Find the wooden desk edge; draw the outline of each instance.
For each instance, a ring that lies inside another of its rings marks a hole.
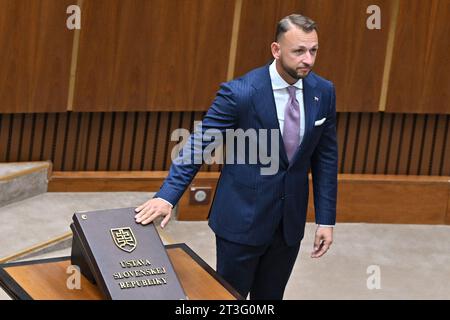
[[[57,257],[53,258],[24,261],[6,263],[4,264],[0,264],[0,285],[11,298],[15,300],[33,300],[31,296],[23,289],[5,269],[6,268],[25,265],[47,263],[57,262],[69,260],[71,256],[67,256],[63,257]],[[165,245],[165,249],[173,249],[180,248],[185,252],[210,275],[218,282],[238,300],[243,300],[243,298],[230,284],[220,277],[217,274],[210,266],[187,245],[184,243],[177,243],[175,244]]]

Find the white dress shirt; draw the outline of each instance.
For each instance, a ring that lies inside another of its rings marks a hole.
[[[269,70],[272,86],[276,109],[280,130],[280,134],[283,135],[284,122],[284,118],[285,108],[288,102],[289,98],[289,94],[287,89],[290,85],[281,77],[276,69],[275,63],[276,61],[275,59],[271,65],[270,64]],[[302,79],[300,79],[291,86],[297,87],[296,92],[296,97],[299,104],[300,110],[300,133],[299,145],[300,145],[304,135],[305,129],[305,116],[303,96],[303,86]]]

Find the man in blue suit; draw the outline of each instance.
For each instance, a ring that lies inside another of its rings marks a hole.
[[[299,251],[304,232],[308,204],[309,184],[308,174],[311,169],[314,194],[315,218],[317,226],[312,257],[317,259],[327,252],[332,242],[336,215],[337,171],[338,158],[336,136],[335,90],[332,83],[311,72],[318,50],[318,38],[315,22],[303,15],[291,15],[284,18],[278,23],[275,42],[271,44],[273,62],[232,81],[222,84],[213,103],[202,122],[202,134],[211,129],[219,130],[223,134],[231,129],[256,130],[266,129],[273,133],[280,133],[279,138],[262,142],[261,137],[256,138],[259,146],[263,145],[272,156],[276,156],[278,170],[270,174],[262,174],[263,161],[240,163],[236,157],[243,156],[247,160],[252,149],[246,146],[242,152],[233,153],[233,161],[226,161],[222,170],[210,212],[209,225],[216,235],[217,272],[245,297],[250,293],[250,299],[281,299]],[[172,207],[176,204],[200,168],[200,163],[184,162],[179,159],[172,164],[168,176],[154,198],[136,208],[136,221],[145,225],[159,217],[164,217],[161,226],[165,226],[170,219]],[[201,152],[209,144],[204,141],[200,149],[192,153]],[[185,146],[180,156],[187,151]]]

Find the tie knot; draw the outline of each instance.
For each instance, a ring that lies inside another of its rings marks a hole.
[[[289,86],[288,88],[287,86],[288,92],[291,98],[295,99],[296,97],[296,87],[294,86]]]

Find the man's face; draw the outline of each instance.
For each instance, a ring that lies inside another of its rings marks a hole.
[[[274,42],[271,47],[274,58],[278,60],[278,64],[277,69],[285,80],[291,80],[287,82],[295,82],[299,79],[307,76],[313,67],[316,57],[318,49],[318,39],[317,32],[314,30],[308,33],[293,25],[292,28],[282,35],[278,42]]]

